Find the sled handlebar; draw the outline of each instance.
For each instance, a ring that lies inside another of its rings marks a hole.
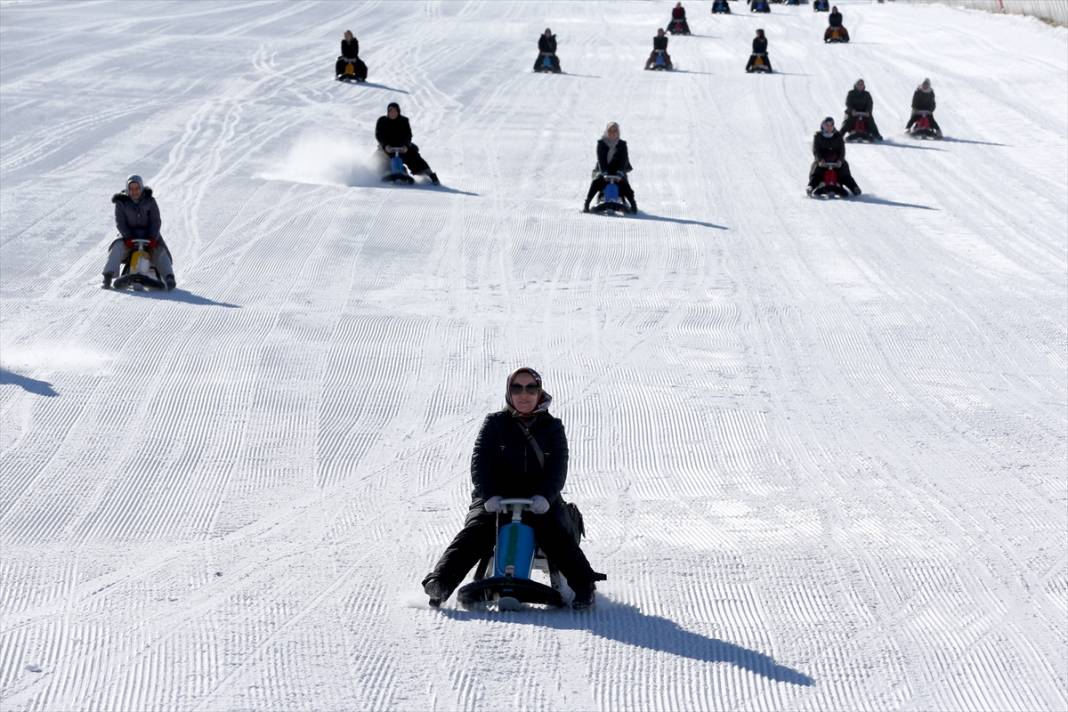
[[[523,512],[530,509],[534,501],[529,498],[506,498],[501,500],[500,505],[505,510],[511,509],[513,521],[519,521]]]
[[[834,161],[832,162],[821,160],[818,162],[818,166],[824,168],[840,168],[843,163],[840,161]]]
[[[616,173],[611,174],[607,173],[602,173],[602,179],[609,183],[614,183],[621,182],[624,178],[624,176]]]
[[[866,117],[870,116],[870,112],[865,112],[850,110],[850,115],[854,117]]]
[[[133,238],[124,241],[131,248],[135,247],[139,250],[144,250],[146,251],[151,248],[155,240],[147,238]]]
[[[914,113],[918,116],[929,116],[933,114],[933,112],[928,110],[915,110]]]
[[[408,151],[406,147],[401,147],[383,146],[383,148],[386,152],[395,155],[404,154]]]

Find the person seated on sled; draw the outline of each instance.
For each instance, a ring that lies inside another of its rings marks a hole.
[[[355,64],[355,77],[362,81],[367,79],[367,65],[358,57],[359,49],[359,45],[358,41],[350,30],[346,30],[341,41],[341,53],[336,62],[335,69],[336,78],[340,79],[344,77],[345,68],[346,64],[351,63]]]
[[[770,8],[768,0],[749,0],[750,12],[770,13]]]
[[[611,122],[607,125],[604,135],[598,140],[596,148],[597,160],[596,174],[590,185],[583,207],[583,212],[589,212],[591,200],[606,187],[605,174],[622,176],[622,179],[617,184],[621,198],[629,203],[628,211],[633,214],[637,212],[636,198],[626,175],[634,169],[630,164],[627,143],[620,138],[620,128],[618,123]]]
[[[663,28],[658,29],[657,34],[653,39],[654,48],[647,61],[645,67],[646,71],[652,68],[656,60],[657,51],[663,51],[664,55],[664,60],[668,69],[672,69],[672,64],[670,56],[667,52],[668,38]]]
[[[767,55],[767,40],[763,29],[756,29],[756,35],[752,41],[752,52],[746,66],[746,72],[752,72],[755,61],[759,55],[763,55],[763,59],[768,71],[773,71],[770,63],[770,59]]]
[[[112,196],[115,207],[116,228],[120,236],[111,243],[103,273],[103,288],[110,288],[113,279],[119,276],[122,263],[128,258],[135,247],[130,241],[137,239],[152,240],[147,249],[153,265],[168,290],[173,290],[176,286],[170,252],[160,233],[161,221],[159,209],[151,188],[145,187],[141,176],[135,174],[127,177],[125,190]]]
[[[939,137],[942,136],[940,127],[937,123],[933,115],[936,105],[935,96],[929,79],[925,78],[921,84],[914,92],[911,105],[912,113],[905,130],[910,130],[920,116],[920,112],[929,112],[928,117],[931,127]]]
[[[555,74],[561,72],[559,60],[556,54],[557,48],[557,40],[550,28],[546,28],[543,34],[539,36],[538,43],[539,55],[534,64],[534,71],[540,71],[542,63],[542,55],[547,54],[551,56],[552,70]]]
[[[848,93],[845,101],[846,111],[841,130],[843,134],[851,133],[856,113],[866,113],[865,121],[868,133],[872,136],[874,140],[881,141],[883,138],[878,129],[873,116],[873,100],[871,94],[867,91],[864,79],[858,79]]]
[[[846,42],[850,41],[848,32],[842,23],[842,14],[838,11],[837,6],[833,6],[828,17],[829,25],[825,31],[824,42],[830,41],[835,30],[838,30],[842,38]]]
[[[829,4],[828,0],[813,0],[813,11],[818,12],[822,11],[824,12],[829,11]]]
[[[568,443],[562,422],[548,412],[553,398],[543,389],[542,378],[534,369],[523,367],[507,378],[504,409],[486,416],[475,443],[471,462],[472,498],[463,526],[421,584],[434,606],[443,602],[482,558],[491,554],[495,544],[497,515],[501,510],[501,499],[528,498],[533,500],[532,510],[523,515],[523,522],[534,529],[535,540],[555,568],[563,574],[575,594],[572,604],[574,608],[588,608],[594,601],[595,581],[604,577],[594,571],[574,536],[561,493],[567,478]]]
[[[690,32],[686,18],[686,12],[681,2],[677,2],[676,6],[671,10],[671,26],[672,30],[677,32],[680,31],[689,34]],[[681,24],[681,30],[676,30],[675,28],[677,24]]]
[[[731,10],[727,0],[713,0],[711,11],[712,14],[717,14],[721,13],[726,14],[731,14]]]
[[[376,124],[375,136],[380,148],[386,155],[388,161],[391,156],[389,149],[394,148],[403,148],[407,150],[399,155],[405,164],[414,175],[424,174],[428,176],[434,185],[439,185],[439,179],[419,153],[419,147],[412,142],[412,132],[408,118],[401,114],[399,104],[395,102],[390,102],[387,107],[387,115],[379,117]]]
[[[854,195],[861,195],[861,190],[852,177],[848,164],[845,159],[845,143],[841,133],[835,129],[833,117],[827,116],[822,122],[819,131],[815,133],[812,146],[812,151],[814,158],[810,171],[808,190],[810,194],[819,183],[822,177],[823,168],[818,164],[822,162],[831,164],[840,162],[840,167],[836,168],[839,183],[846,188]]]

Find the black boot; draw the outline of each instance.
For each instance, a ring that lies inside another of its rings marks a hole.
[[[440,185],[440,182],[437,176],[433,171],[428,171],[428,175],[433,185]]]
[[[584,610],[588,609],[594,605],[596,585],[592,582],[588,584],[579,586],[575,591],[575,595],[571,604],[572,608],[576,610]]]
[[[112,285],[113,275],[112,273],[103,273],[103,278],[102,289],[110,289]]]
[[[429,598],[429,603],[431,607],[438,608],[443,601],[447,600],[451,593],[447,586],[437,578],[428,578],[423,585],[424,591]]]
[[[176,287],[176,282],[175,278],[173,274],[166,276],[165,280],[165,284],[167,291],[173,291]]]

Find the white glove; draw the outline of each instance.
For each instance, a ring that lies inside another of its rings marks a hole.
[[[502,497],[498,496],[492,496],[484,502],[484,510],[491,513],[498,513],[501,509],[501,505]]]
[[[532,502],[530,508],[533,513],[538,515],[546,513],[550,508],[550,503],[546,498],[540,495],[536,495],[532,498]]]

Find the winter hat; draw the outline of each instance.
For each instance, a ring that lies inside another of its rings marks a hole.
[[[390,102],[387,106],[387,113],[390,108],[396,108],[399,115],[401,112],[400,105],[396,102]]]
[[[854,85],[854,89],[859,89],[860,85],[865,83],[863,79],[861,78],[856,81]]]
[[[126,179],[125,186],[127,189],[131,183],[137,183],[143,191],[144,187],[144,182],[141,176],[137,174],[132,174]]]
[[[510,392],[512,384],[517,377],[521,374],[528,374],[538,386],[542,387],[542,378],[539,373],[532,368],[528,367],[521,367],[513,372],[507,379],[505,397],[507,408],[514,416],[519,416],[513,405]],[[538,403],[532,415],[536,413],[547,412],[549,406],[553,397],[542,388],[539,398]]]
[[[924,79],[920,85],[921,89],[929,90],[931,87],[931,83],[929,78],[924,78]]]

